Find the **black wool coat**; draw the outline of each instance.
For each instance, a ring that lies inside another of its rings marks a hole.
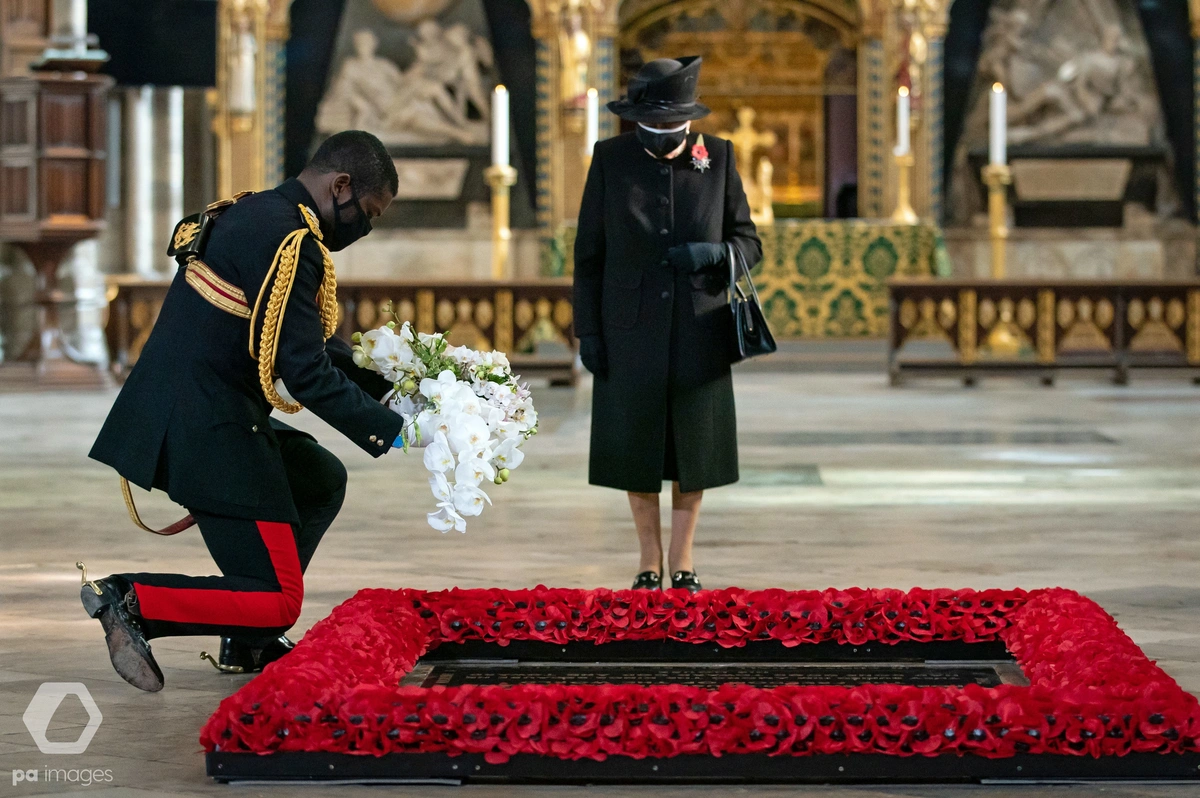
[[[156,323],[89,455],[113,467],[133,484],[162,490],[186,508],[233,517],[298,524],[299,520],[280,451],[280,436],[303,434],[268,416],[272,409],[260,386],[257,361],[248,354],[249,321],[212,306],[185,279],[182,267],[170,287]],[[403,426],[401,417],[378,402],[391,386],[377,374],[353,366],[350,346],[336,338],[325,340],[316,297],[325,269],[318,244],[308,235],[302,244],[294,285],[284,313],[276,362],[277,373],[296,400],[375,457],[387,452]],[[316,204],[303,185],[293,179],[272,190],[248,196],[226,210],[216,221],[202,259],[217,276],[242,290],[252,308],[277,250],[286,235],[306,226],[298,206],[303,203],[316,213]]]
[[[607,374],[594,380],[589,482],[596,485],[637,492],[659,492],[662,486],[669,435],[674,445],[680,489],[689,493],[738,481],[735,408],[731,374],[732,319],[724,291],[726,278],[716,288],[702,276],[674,273],[665,259],[669,247],[692,242],[728,242],[738,249],[752,268],[761,258],[761,246],[735,164],[731,143],[715,136],[704,136],[711,167],[702,172],[694,166],[692,152],[698,134],[690,133],[684,153],[672,160],[653,159],[630,132],[596,144],[583,196],[574,253],[574,324],[576,336],[601,335],[607,350]]]

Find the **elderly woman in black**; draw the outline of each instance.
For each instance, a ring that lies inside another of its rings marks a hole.
[[[659,589],[662,581],[662,548],[659,496],[664,481],[672,482],[671,536],[668,557],[672,588],[700,590],[691,550],[703,492],[738,480],[735,410],[730,365],[733,320],[726,301],[729,246],[737,249],[751,267],[761,258],[761,249],[729,141],[691,133],[690,122],[710,113],[696,98],[701,58],[658,59],[645,65],[630,83],[626,99],[609,103],[609,110],[638,125],[634,131],[597,143],[584,191],[575,247],[574,321],[582,362],[594,376],[589,483],[627,491],[642,553],[634,588]]]

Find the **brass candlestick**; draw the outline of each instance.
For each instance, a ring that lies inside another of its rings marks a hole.
[[[988,188],[989,227],[992,245],[992,279],[1004,279],[1006,275],[1006,243],[1009,233],[1007,222],[1007,188],[1012,182],[1012,170],[1007,164],[990,164],[982,169],[982,180]]]
[[[512,236],[510,225],[510,189],[517,181],[517,170],[509,165],[493,165],[485,171],[485,177],[492,190],[493,237],[492,264],[492,277],[498,281],[511,278],[510,255],[510,244]]]
[[[902,155],[898,153],[894,156],[898,171],[897,205],[891,219],[896,223],[911,225],[916,224],[919,220],[911,205],[910,174],[911,170],[915,164],[915,156],[910,152]]]

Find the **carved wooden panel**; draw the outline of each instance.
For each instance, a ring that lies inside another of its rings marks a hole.
[[[7,217],[12,216],[21,216],[28,217],[32,215],[34,204],[33,188],[31,179],[34,165],[32,163],[22,166],[17,166],[6,164],[0,168],[0,213]]]
[[[48,220],[61,215],[84,217],[88,216],[88,164],[87,160],[45,159],[42,165],[43,186],[41,215]]]
[[[903,374],[915,371],[962,373],[972,380],[976,371],[997,370],[1041,371],[1051,376],[1056,368],[1114,368],[1118,383],[1126,382],[1131,367],[1200,368],[1200,283],[1195,280],[1159,281],[1119,280],[895,280],[889,281],[890,313],[889,369],[893,384],[898,384]]]
[[[34,131],[31,127],[33,112],[33,98],[19,98],[4,101],[2,113],[3,124],[0,130],[0,145],[6,148],[13,147],[27,146],[32,144]]]
[[[95,234],[103,226],[106,152],[105,137],[106,96],[112,81],[108,77],[81,73],[39,72],[27,77],[9,77],[0,82],[0,239],[29,242],[47,239],[82,238]]]
[[[42,146],[48,150],[55,148],[68,148],[85,149],[88,145],[90,129],[87,99],[85,94],[71,93],[44,93],[42,100]]]

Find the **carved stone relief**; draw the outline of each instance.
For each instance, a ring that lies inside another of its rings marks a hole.
[[[1003,83],[1009,94],[1008,117],[1010,146],[1067,144],[1145,147],[1164,143],[1163,116],[1152,73],[1147,43],[1131,0],[1000,0],[994,3],[985,33],[972,96],[955,160],[952,194],[953,222],[965,222],[981,208],[977,190],[978,176],[971,173],[966,154],[988,144],[988,91],[994,82]]]
[[[393,60],[378,54],[379,39],[369,27],[353,32],[353,50],[342,59],[317,111],[317,131],[326,135],[346,129],[364,129],[377,135],[387,145],[485,144],[489,141],[490,83],[483,76],[492,66],[492,49],[486,38],[474,34],[465,24],[442,25],[428,18],[417,25],[409,42],[415,58],[403,69]]]

